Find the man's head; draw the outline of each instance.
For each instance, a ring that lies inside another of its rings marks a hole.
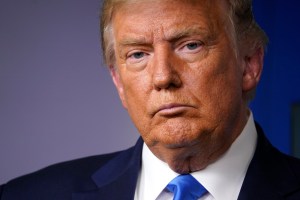
[[[246,46],[249,45],[249,48],[256,48],[260,46],[265,47],[268,41],[267,37],[262,29],[259,27],[254,18],[252,10],[252,0],[225,0],[228,4],[229,8],[227,13],[230,18],[235,29],[235,33],[239,42],[247,42]],[[112,37],[111,32],[111,21],[114,13],[118,10],[119,6],[130,2],[134,2],[134,0],[105,0],[104,2],[101,19],[101,35],[102,45],[104,56],[105,61],[108,66],[114,62],[114,54]],[[200,2],[202,0],[197,0]],[[135,1],[138,2],[139,0]]]
[[[248,113],[247,103],[259,80],[262,68],[263,54],[266,38],[254,21],[252,14],[250,1],[188,0],[109,0],[104,3],[102,22],[103,48],[107,63],[110,67],[112,77],[122,102],[147,145],[158,158],[168,163],[173,170],[179,173],[185,173],[202,169],[222,155],[229,147],[242,130],[247,120]]]

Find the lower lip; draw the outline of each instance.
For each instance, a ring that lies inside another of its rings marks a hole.
[[[181,114],[187,110],[187,109],[191,107],[185,106],[177,106],[175,107],[174,107],[162,109],[156,114],[158,114],[162,116],[172,116]]]

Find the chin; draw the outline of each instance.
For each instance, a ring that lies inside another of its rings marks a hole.
[[[161,134],[157,137],[157,143],[165,147],[166,148],[175,149],[179,149],[190,148],[195,145],[198,144],[201,137],[199,137],[199,133],[195,134],[189,133],[184,133],[177,131],[178,132],[174,132],[166,134]]]
[[[156,148],[175,149],[181,149],[188,148],[195,145],[196,142],[197,144],[197,138],[194,138],[185,136],[178,134],[161,134],[161,133],[157,135],[153,135],[150,137],[143,137],[145,143],[150,147]]]

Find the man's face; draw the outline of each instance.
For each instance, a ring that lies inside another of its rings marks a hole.
[[[199,170],[205,167],[226,151],[231,144],[241,131],[247,120],[247,108],[242,94],[249,88],[245,81],[245,76],[247,65],[243,55],[239,54],[235,43],[233,27],[228,17],[228,10],[226,2],[217,0],[188,1],[176,0],[148,0],[146,1],[136,1],[121,6],[114,15],[112,22],[113,38],[115,42],[114,48],[116,57],[115,69],[111,68],[111,73],[123,104],[144,140],[153,153],[160,159],[168,163],[173,170],[182,173]]]

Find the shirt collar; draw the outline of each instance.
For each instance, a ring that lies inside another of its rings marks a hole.
[[[215,162],[206,167],[205,169],[191,174],[209,191],[209,193],[216,199],[228,200],[237,199],[250,162],[251,161],[255,151],[257,138],[257,133],[252,113],[251,113],[247,122],[241,134],[237,138],[228,150]]]
[[[201,183],[216,200],[220,199],[225,200],[237,199],[240,190],[248,167],[254,153],[256,145],[257,135],[252,113],[251,112],[247,122],[242,132],[227,151],[219,159],[202,170],[191,174],[193,176]],[[136,195],[145,199],[156,199],[170,181],[178,175],[178,174],[170,169],[167,164],[159,159],[150,151],[148,147],[144,143],[142,155],[142,166],[136,190]]]
[[[144,143],[142,155],[142,165],[140,174],[136,190],[137,199],[150,200],[156,199],[170,181],[171,180],[177,176],[178,174],[170,169],[167,164],[156,157]]]

